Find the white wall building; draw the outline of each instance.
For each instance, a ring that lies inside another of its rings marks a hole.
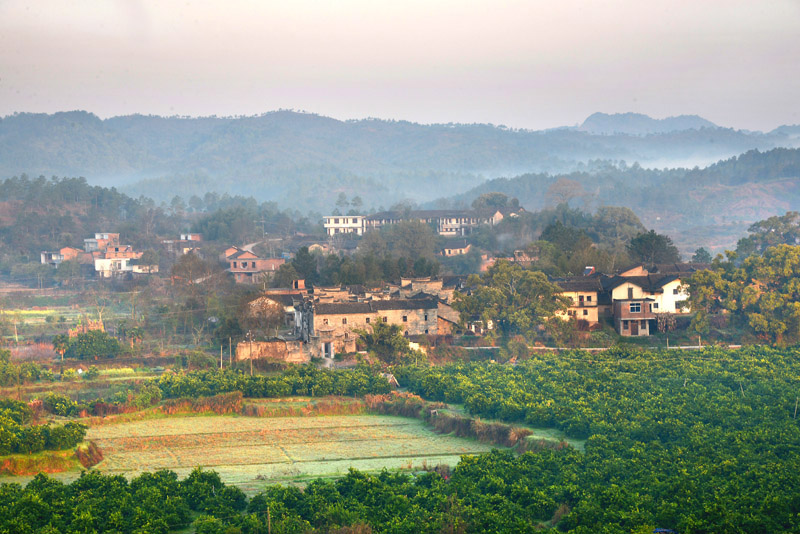
[[[324,227],[328,236],[334,236],[340,234],[355,234],[359,236],[363,235],[365,226],[364,223],[365,217],[360,215],[336,216],[333,215],[324,217]]]
[[[95,258],[94,262],[95,270],[100,278],[108,278],[128,272],[132,272],[133,269],[130,263],[130,258]]]

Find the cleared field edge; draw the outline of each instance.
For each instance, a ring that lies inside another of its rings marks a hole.
[[[492,446],[473,439],[437,434],[420,420],[396,416],[364,415],[360,416],[328,416],[317,418],[246,418],[226,416],[203,418],[174,416],[154,421],[138,421],[126,424],[96,427],[88,438],[107,448],[105,460],[95,467],[99,471],[129,476],[162,468],[189,472],[196,466],[213,469],[230,482],[250,486],[269,481],[275,482],[338,476],[345,473],[351,467],[369,471],[378,471],[384,468],[420,468],[425,463],[436,464],[448,459],[448,465],[454,465],[462,455],[479,454],[491,450]],[[147,436],[134,436],[137,426],[147,430]],[[243,420],[251,420],[244,428],[230,428]],[[146,449],[138,447],[143,439],[150,440]],[[162,424],[170,434],[158,434]],[[303,439],[311,433],[316,439]],[[258,428],[269,431],[262,436]]]
[[[494,423],[511,424],[531,431],[533,433],[524,439],[531,441],[542,440],[556,442],[565,442],[575,449],[584,452],[586,440],[567,437],[562,431],[554,428],[543,428],[530,426],[523,423],[509,423],[505,421],[497,419],[482,418],[474,417],[486,423]],[[467,412],[462,404],[450,404],[442,411],[461,417],[472,417]]]
[[[389,424],[375,422],[379,418],[385,421],[393,421],[392,426],[417,426],[420,420],[411,418],[373,414],[357,415],[329,415],[306,417],[253,417],[230,414],[219,415],[211,412],[197,414],[180,414],[128,421],[120,421],[109,424],[90,426],[86,439],[106,439],[110,437],[140,437],[174,435],[185,435],[184,420],[217,420],[219,425],[235,425],[240,431],[251,430],[291,429],[336,428],[344,426],[338,422],[342,419],[349,421],[365,419],[369,422],[345,426],[351,427],[385,427]],[[226,429],[210,430],[205,433],[211,433],[224,431],[235,432],[226,426]],[[192,434],[201,434],[204,432],[188,432]],[[155,434],[155,426],[161,430]]]
[[[307,407],[335,403],[346,405],[361,404],[361,400],[348,397],[327,396],[322,397],[251,398],[246,400],[246,405],[261,408],[273,408],[279,411],[262,415],[224,414],[218,414],[211,412],[168,414],[155,410],[140,415],[136,417],[124,417],[138,414],[124,414],[120,416],[112,416],[102,421],[101,425],[118,425],[138,421],[148,421],[154,419],[168,419],[176,416],[183,417],[233,417],[275,419],[293,419],[300,418],[312,420],[318,418],[327,418],[341,416],[352,417],[381,415],[366,411],[362,413],[314,413],[313,408],[310,413],[295,413],[295,410],[301,410]],[[493,423],[510,424],[531,431],[531,435],[525,438],[528,441],[564,442],[579,451],[584,451],[586,440],[571,438],[567,437],[563,432],[553,428],[532,427],[523,423],[510,423],[499,420],[474,417],[486,423]],[[472,418],[460,404],[449,404],[444,411],[460,417]],[[408,420],[409,418],[399,417],[399,419]],[[383,417],[398,417],[385,415]]]

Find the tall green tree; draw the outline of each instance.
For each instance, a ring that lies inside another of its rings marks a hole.
[[[412,352],[409,345],[409,341],[402,334],[401,325],[384,323],[380,321],[376,321],[372,326],[371,331],[365,330],[359,330],[358,333],[366,345],[367,350],[374,354],[382,361],[389,364],[400,363],[407,360],[409,356]]]
[[[500,192],[491,192],[482,194],[473,201],[471,205],[473,209],[477,211],[494,210],[509,208],[516,209],[519,207],[519,203],[518,199],[509,197],[505,194]]]
[[[518,265],[505,261],[498,261],[479,277],[474,275],[469,278],[468,285],[473,288],[470,293],[456,293],[453,308],[460,312],[462,323],[478,319],[485,325],[491,325],[504,336],[522,335],[529,339],[535,338],[541,328],[559,312],[566,311],[569,301],[560,295],[560,289],[549,281],[544,273],[524,269]]]
[[[83,360],[90,359],[113,358],[120,354],[122,348],[118,340],[105,332],[97,330],[93,330],[88,332],[79,334],[70,340],[69,345],[64,355],[65,358],[71,358]]]
[[[762,221],[756,222],[747,229],[750,235],[739,240],[736,252],[741,259],[754,254],[763,254],[767,248],[781,244],[795,245],[800,244],[800,212],[791,211],[782,216],[774,216]]]
[[[412,263],[421,257],[432,258],[435,253],[438,239],[436,234],[431,226],[416,220],[406,220],[383,229],[382,233],[388,245],[390,251],[395,255],[410,260]]]
[[[663,263],[669,263],[680,262],[681,258],[677,248],[673,243],[670,237],[665,235],[656,233],[653,229],[648,232],[639,234],[631,240],[627,248],[633,261],[640,261],[648,264]]]
[[[691,263],[710,263],[713,259],[711,255],[704,247],[699,247],[695,252],[691,259]]]
[[[763,255],[753,255],[738,264],[736,254],[730,254],[726,260],[714,260],[711,270],[695,272],[688,282],[690,308],[696,313],[691,326],[699,332],[708,332],[710,318],[713,314],[724,313],[737,326],[770,343],[779,344],[800,342],[800,246],[780,245],[766,249]]]

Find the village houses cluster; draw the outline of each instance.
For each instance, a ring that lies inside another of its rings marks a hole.
[[[348,234],[363,235],[368,231],[409,220],[418,221],[432,226],[439,235],[447,237],[456,237],[469,235],[474,229],[482,225],[498,225],[505,217],[517,217],[523,208],[515,209],[500,209],[484,211],[464,210],[418,210],[405,212],[397,211],[385,211],[366,216],[358,215],[335,215],[325,216],[323,225],[329,237]]]
[[[261,297],[250,303],[251,313],[280,317],[272,340],[255,342],[252,337],[236,346],[236,359],[267,358],[301,362],[317,357],[332,361],[336,354],[355,352],[358,331],[369,330],[377,322],[398,325],[402,334],[409,337],[450,335],[461,323],[459,313],[452,308],[454,291],[470,291],[466,285],[467,277],[454,275],[437,278],[404,278],[397,284],[385,284],[376,288],[360,286],[306,288],[304,280],[296,280],[291,288],[265,289]],[[566,312],[558,315],[563,319],[574,319],[584,329],[597,328],[601,322],[610,320],[621,336],[647,336],[655,331],[659,315],[689,313],[684,304],[688,297],[682,281],[706,264],[680,264],[637,265],[611,275],[596,272],[593,267],[587,267],[583,275],[552,279],[570,303]],[[517,217],[522,209],[485,212],[446,210],[382,212],[371,215],[325,216],[323,223],[328,238],[363,236],[367,232],[405,220],[416,220],[431,225],[446,241],[440,253],[446,257],[469,253],[471,247],[464,238],[481,225],[495,225],[506,217]],[[84,240],[84,250],[65,246],[57,252],[41,252],[41,262],[56,266],[65,260],[93,266],[97,277],[108,278],[123,275],[142,275],[158,272],[158,265],[141,264],[142,253],[120,243],[119,233],[98,233]],[[249,248],[229,246],[220,256],[237,284],[265,284],[292,255],[287,254],[279,258],[261,258]],[[176,255],[201,252],[202,235],[189,233],[161,243],[163,250]],[[528,267],[537,259],[525,251],[516,251],[512,257],[502,259]],[[480,334],[493,328],[474,318],[462,325],[473,333]],[[486,270],[497,258],[484,258],[480,270]],[[327,245],[314,243],[310,245],[324,252]]]
[[[109,278],[129,274],[144,275],[158,273],[158,264],[140,263],[143,253],[135,251],[130,245],[124,245],[120,243],[120,234],[116,233],[101,232],[94,234],[94,237],[84,239],[84,250],[68,246],[62,248],[55,252],[47,251],[41,252],[41,263],[57,266],[66,261],[74,261],[79,264],[91,266],[98,277],[103,278]]]
[[[237,359],[270,358],[296,362],[309,361],[312,356],[331,360],[338,354],[356,352],[357,330],[369,330],[377,322],[399,325],[401,333],[407,337],[450,334],[459,323],[459,314],[451,306],[454,292],[463,287],[466,276],[444,276],[438,279],[402,279],[400,284],[386,284],[378,288],[369,288],[362,286],[307,288],[303,280],[297,280],[292,288],[266,290],[262,297],[250,303],[252,314],[275,314],[282,319],[282,326],[290,331],[288,335],[261,342],[244,341],[237,346]]]
[[[444,276],[437,279],[426,278],[402,279],[400,284],[386,284],[377,289],[358,286],[307,289],[303,280],[297,280],[292,288],[266,290],[263,296],[251,303],[251,313],[273,313],[283,317],[283,327],[289,329],[290,335],[260,342],[246,341],[237,346],[237,359],[270,358],[295,362],[306,362],[315,357],[331,360],[338,354],[355,352],[359,331],[369,330],[377,322],[398,325],[404,336],[442,336],[450,334],[460,325],[460,314],[452,308],[454,291],[469,291],[466,276]],[[681,280],[708,265],[679,263],[646,266],[640,263],[614,275],[601,274],[589,266],[581,276],[552,279],[570,303],[567,311],[559,316],[562,320],[574,319],[588,329],[596,328],[602,320],[612,319],[616,332],[624,336],[647,336],[655,331],[659,314],[686,314],[689,310],[683,305],[688,297]],[[463,325],[474,333],[480,334],[492,328],[476,319]]]

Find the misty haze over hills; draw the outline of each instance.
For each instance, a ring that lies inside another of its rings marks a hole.
[[[544,172],[558,173],[589,169],[591,160],[638,162],[645,167],[703,166],[750,150],[800,145],[798,131],[788,128],[767,133],[738,131],[718,127],[698,117],[679,117],[658,121],[639,114],[591,115],[580,129],[568,128],[543,131],[512,130],[493,125],[424,125],[401,121],[372,120],[342,121],[316,115],[285,111],[244,118],[186,118],[133,115],[102,120],[92,114],[78,111],[52,114],[16,114],[0,120],[0,176],[29,175],[85,176],[90,183],[119,187],[133,195],[145,194],[160,200],[212,191],[251,195],[258,199],[296,204],[301,211],[329,209],[339,192],[363,196],[366,207],[387,206],[405,197],[420,202],[462,191],[495,177]]]
[[[518,199],[528,210],[538,210],[555,204],[554,196],[568,198],[570,206],[590,211],[602,206],[625,206],[631,208],[647,227],[670,235],[685,255],[702,246],[716,253],[734,248],[737,239],[743,236],[751,223],[790,211],[800,210],[800,149],[777,148],[766,152],[754,150],[703,168],[647,169],[634,165],[616,164],[596,165],[591,172],[575,172],[564,175],[526,174],[511,178],[499,178],[488,181],[466,192],[430,203],[429,207],[447,207],[467,206],[482,193],[499,192]]]
[[[767,133],[725,129],[695,115],[655,119],[635,113],[612,114],[594,113],[579,127],[529,131],[482,124],[424,124],[376,119],[345,121],[293,111],[278,111],[250,117],[226,118],[217,117],[189,118],[134,115],[101,119],[91,113],[76,111],[51,114],[20,113],[0,119],[0,179],[17,175],[84,176],[90,183],[117,187],[129,194],[168,202],[175,194],[187,198],[211,191],[250,196],[304,212],[331,212],[340,193],[363,198],[365,210],[384,209],[404,199],[431,206],[466,205],[479,193],[496,189],[517,197],[529,209],[542,208],[547,187],[565,174],[585,189],[579,200],[588,210],[599,205],[625,205],[636,211],[648,226],[675,234],[686,247],[716,234],[731,236],[753,221],[797,207],[797,150],[772,155],[766,163],[758,151],[702,171],[687,171],[751,151],[800,146],[800,126],[783,126]],[[647,171],[645,168],[684,168],[673,171]],[[728,238],[723,236],[717,247],[729,246]],[[736,181],[729,177],[737,167]]]

